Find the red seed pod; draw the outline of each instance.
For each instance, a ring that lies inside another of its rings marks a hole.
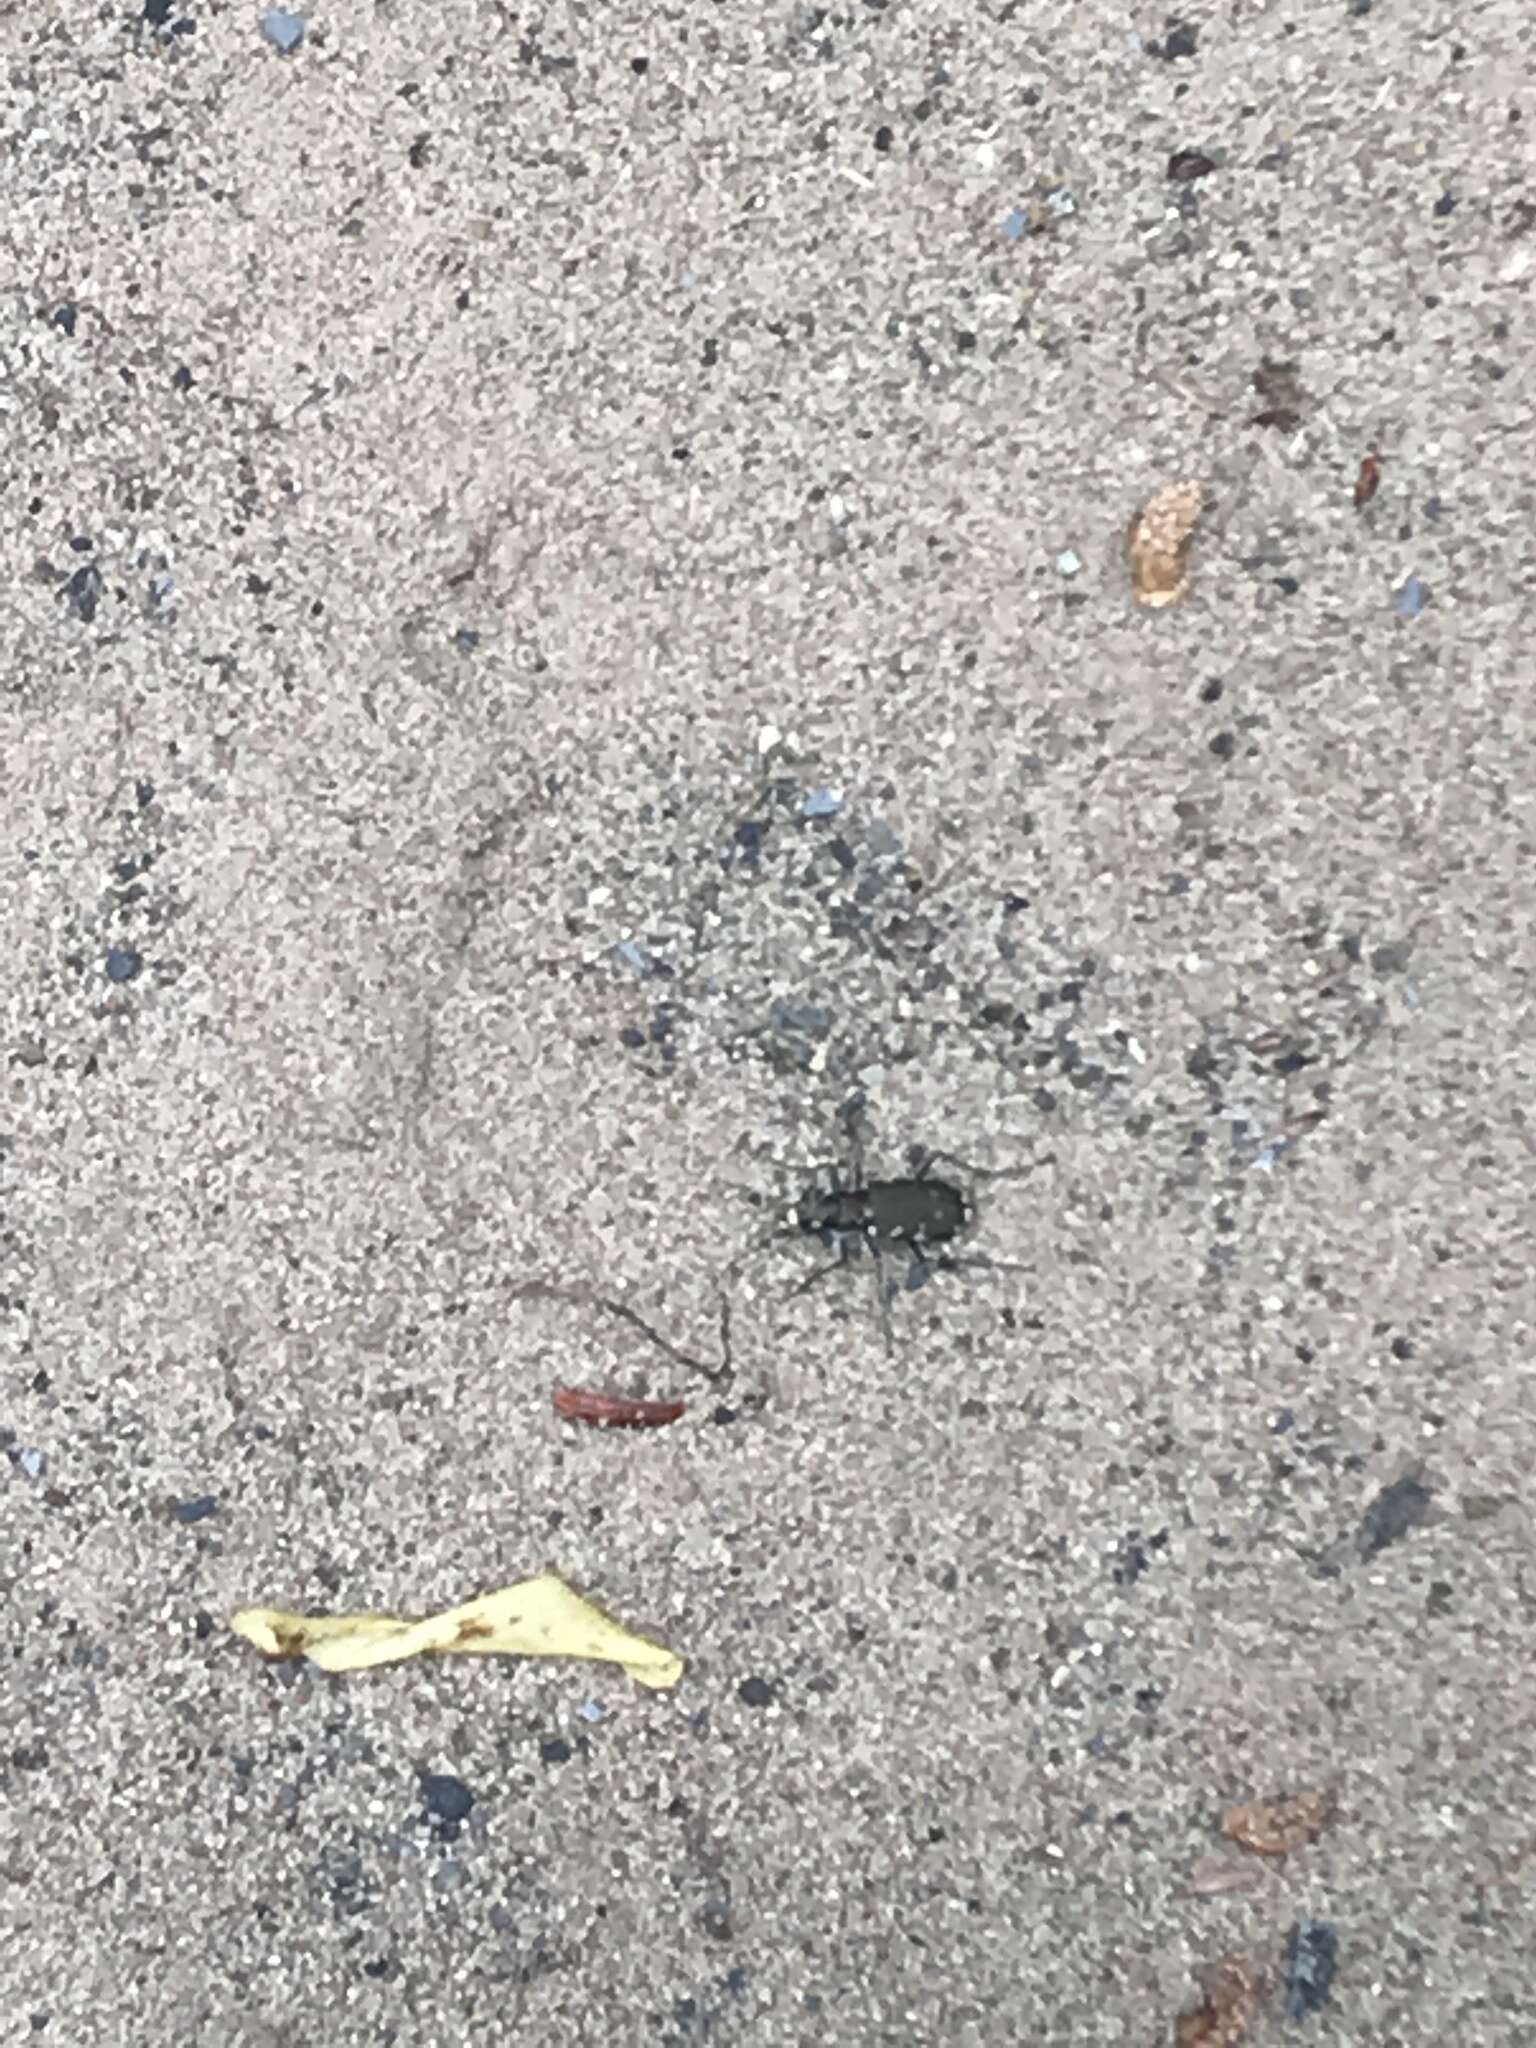
[[[563,1419],[583,1422],[598,1427],[645,1428],[662,1426],[677,1420],[685,1413],[686,1405],[683,1401],[652,1401],[613,1395],[593,1390],[558,1388],[552,1391],[552,1406]]]

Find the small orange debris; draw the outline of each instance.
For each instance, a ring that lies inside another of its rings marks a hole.
[[[1375,496],[1381,482],[1383,458],[1373,449],[1362,459],[1354,488],[1353,499],[1356,510],[1363,510]]]
[[[1315,1789],[1288,1799],[1258,1801],[1234,1806],[1223,1815],[1220,1828],[1228,1837],[1257,1854],[1280,1856],[1311,1841],[1322,1829],[1332,1813],[1332,1796],[1326,1789]]]
[[[1188,556],[1190,540],[1203,502],[1203,484],[1188,478],[1162,488],[1148,502],[1129,528],[1128,545],[1135,597],[1144,607],[1161,608],[1180,602],[1189,592]]]
[[[1262,1984],[1245,1957],[1234,1955],[1222,1959],[1212,1970],[1204,2002],[1180,2014],[1175,2021],[1174,2048],[1233,2048],[1244,2034],[1258,2006]]]

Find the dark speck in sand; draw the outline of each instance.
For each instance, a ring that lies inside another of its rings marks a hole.
[[[1296,1922],[1287,1941],[1286,2013],[1292,2021],[1304,2019],[1328,2003],[1337,1961],[1337,1936],[1333,1927],[1325,1922],[1304,1918]]]
[[[103,578],[94,564],[86,563],[72,574],[65,587],[65,595],[73,614],[86,624],[92,623],[98,610],[103,587]]]
[[[467,1818],[474,1803],[472,1791],[462,1781],[448,1774],[423,1774],[421,1781],[422,1798],[429,1814],[442,1821],[457,1822]]]
[[[1356,1548],[1362,1560],[1370,1559],[1426,1521],[1431,1509],[1433,1494],[1416,1476],[1410,1474],[1394,1482],[1381,1491],[1367,1508],[1356,1533]]]

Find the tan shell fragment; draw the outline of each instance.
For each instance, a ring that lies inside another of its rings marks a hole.
[[[1188,556],[1190,541],[1203,501],[1204,487],[1198,480],[1186,479],[1167,486],[1152,496],[1129,529],[1128,546],[1136,601],[1147,607],[1160,608],[1180,602],[1189,592]]]
[[[1202,2004],[1179,2015],[1175,2021],[1174,2048],[1233,2048],[1245,2032],[1258,2006],[1262,1984],[1245,1958],[1234,1955],[1222,1959],[1211,1972],[1208,1989]]]
[[[1252,1862],[1218,1854],[1201,1859],[1189,1874],[1188,1891],[1197,1896],[1207,1896],[1225,1893],[1251,1891],[1263,1882],[1261,1867]]]
[[[1332,1810],[1332,1796],[1326,1789],[1315,1789],[1289,1799],[1257,1801],[1232,1807],[1221,1817],[1221,1832],[1246,1848],[1263,1855],[1279,1856],[1312,1841],[1328,1821]]]

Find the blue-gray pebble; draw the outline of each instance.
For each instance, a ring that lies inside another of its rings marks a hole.
[[[298,47],[304,37],[306,26],[303,18],[284,9],[275,8],[268,10],[263,19],[263,31],[269,41],[284,54],[289,53]]]
[[[465,1784],[454,1776],[443,1774],[424,1774],[421,1781],[423,1799],[429,1814],[444,1821],[457,1822],[467,1818],[473,1805],[473,1794]]]
[[[1287,1941],[1286,2011],[1290,2020],[1303,2020],[1328,2002],[1337,1959],[1337,1935],[1330,1923],[1304,1918],[1296,1922]]]

